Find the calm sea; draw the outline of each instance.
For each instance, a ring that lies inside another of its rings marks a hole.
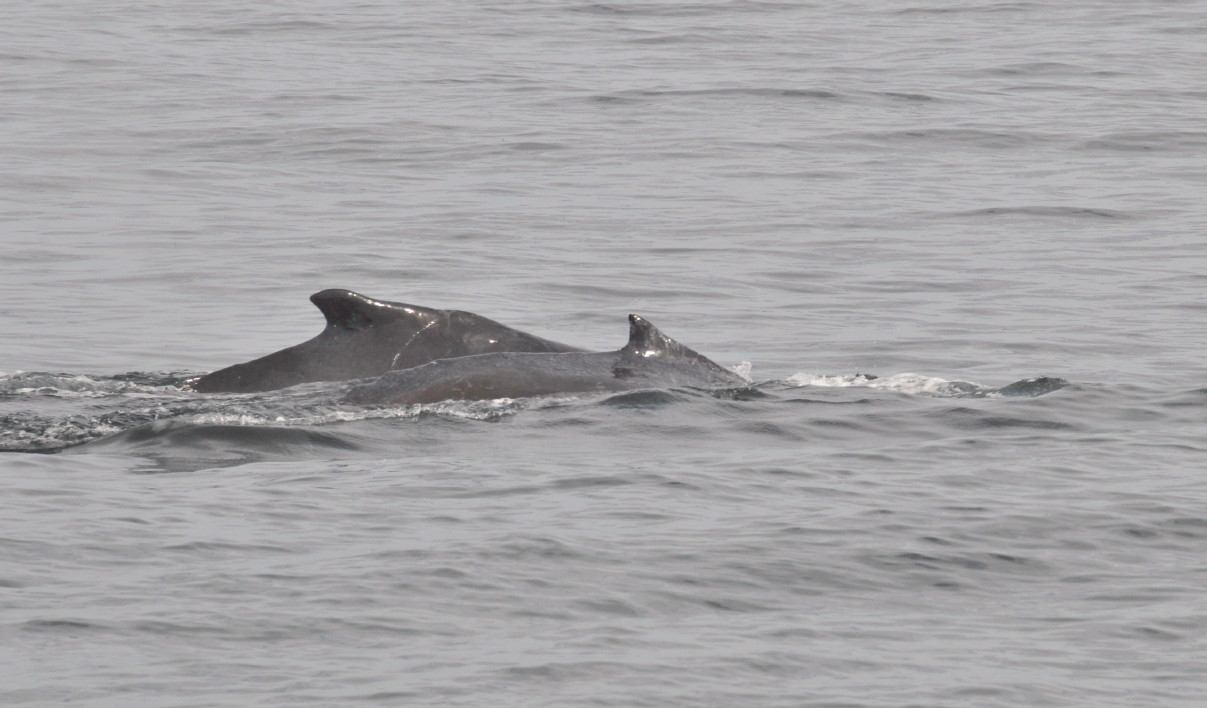
[[[752,706],[762,707],[1203,706],[1207,688],[1207,2],[913,2],[301,2],[9,2],[0,15],[0,661],[0,704],[7,706]],[[723,394],[692,390],[368,409],[339,404],[343,382],[242,396],[187,393],[182,380],[306,340],[323,327],[307,296],[334,286],[382,299],[473,311],[538,335],[601,351],[623,345],[630,311],[723,365],[750,371],[751,389]]]

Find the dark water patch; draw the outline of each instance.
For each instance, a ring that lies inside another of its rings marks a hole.
[[[289,554],[298,552],[285,547],[257,544],[241,544],[218,542],[189,542],[191,543],[180,544],[164,547],[164,550],[170,551],[197,552],[218,555],[226,554],[230,552],[258,555],[265,553],[282,554]]]
[[[661,667],[653,665],[628,664],[610,661],[583,661],[581,662],[549,663],[538,665],[509,667],[503,671],[509,676],[523,679],[527,682],[538,680],[560,685],[568,681],[600,680],[606,677],[636,673],[659,675],[669,671],[669,667]]]
[[[1180,641],[1184,639],[1182,635],[1155,627],[1149,626],[1127,627],[1126,632],[1130,636],[1148,640],[1167,641]]]
[[[804,441],[806,437],[784,425],[767,421],[748,421],[737,423],[733,428],[740,432],[754,435],[767,436],[788,441]]]
[[[522,142],[511,144],[507,146],[510,150],[525,152],[538,152],[556,150],[562,150],[563,146],[551,143],[533,142]]]
[[[608,95],[607,100],[631,101],[644,99],[673,98],[685,97],[690,98],[727,98],[796,99],[805,99],[830,101],[840,99],[842,95],[825,89],[807,88],[765,87],[761,88],[749,87],[735,88],[689,89],[659,90],[638,90],[624,91]],[[602,100],[597,95],[593,100]]]
[[[1013,12],[1024,12],[1033,10],[1038,6],[1034,3],[1024,2],[993,2],[983,3],[977,2],[960,5],[941,6],[935,5],[918,5],[894,10],[891,14],[902,15],[953,15],[971,13],[977,14],[986,13]]]
[[[563,560],[588,558],[584,553],[558,540],[548,537],[527,537],[507,541],[496,546],[491,550],[482,553],[489,557],[505,557],[513,559],[554,559]]]
[[[622,105],[638,103],[638,98],[619,95],[593,95],[588,99],[593,102],[615,105]]]
[[[657,486],[671,488],[677,491],[704,492],[704,488],[700,485],[677,479],[671,479],[663,478],[657,475],[651,475],[654,479]]]
[[[647,613],[631,604],[617,599],[604,599],[602,600],[578,600],[573,603],[576,607],[592,612],[606,615],[628,617],[644,617]]]
[[[479,499],[486,499],[533,495],[543,492],[541,487],[530,485],[517,485],[515,486],[501,487],[479,490],[467,491],[462,487],[408,487],[405,496],[415,498],[434,498]]]
[[[1207,132],[1176,131],[1154,132],[1121,132],[1104,135],[1098,138],[1086,141],[1081,144],[1082,149],[1092,151],[1123,152],[1197,152],[1207,149]]]
[[[867,432],[873,429],[871,426],[857,420],[824,418],[816,418],[806,422],[807,425],[822,429],[837,430],[841,430],[853,432]]]
[[[1006,415],[993,411],[962,407],[957,407],[933,413],[928,413],[927,416],[956,428],[972,430],[1017,429],[1042,430],[1074,430],[1075,426],[1068,423],[1037,417],[1031,418],[1014,415]]]
[[[387,619],[376,621],[362,621],[340,620],[330,621],[332,629],[345,630],[355,634],[376,634],[391,637],[410,637],[427,636],[432,634],[450,636],[449,632],[436,630],[430,627],[418,627],[406,625],[402,625]],[[401,589],[412,589],[412,586],[406,585]]]
[[[1088,69],[1079,65],[1060,62],[1027,62],[980,69],[973,73],[986,76],[1069,76],[1089,73]]]
[[[925,94],[911,93],[884,92],[881,95],[891,98],[915,102],[928,102],[938,100],[933,97]]]
[[[866,564],[884,570],[908,570],[913,569],[936,570],[966,570],[1015,575],[1047,575],[1051,573],[1051,568],[1041,561],[1016,555],[996,553],[937,554],[929,553],[905,552],[894,554],[880,554],[865,556],[860,559]]]
[[[1190,517],[1172,519],[1161,524],[1170,529],[1169,534],[1186,538],[1203,539],[1207,539],[1207,519]]]
[[[376,703],[386,702],[413,701],[419,702],[420,698],[425,696],[424,692],[416,691],[385,691],[365,694],[356,694],[347,696],[349,701],[362,701]]]
[[[709,38],[707,36],[696,33],[686,33],[682,34],[667,34],[654,37],[641,37],[628,40],[628,43],[636,45],[667,45],[693,43],[700,44],[708,42]]]
[[[615,476],[586,476],[559,480],[550,485],[554,489],[568,490],[612,487],[629,485],[633,483],[632,481],[623,477]]]
[[[657,594],[669,599],[695,606],[726,613],[744,614],[769,612],[778,609],[770,605],[738,598],[726,597],[704,597],[663,591]]]
[[[1202,551],[1202,544],[1193,542],[1200,542],[1207,538],[1207,525],[1202,524],[1202,519],[1178,519],[1151,523],[1130,522],[1103,527],[1107,532],[1115,534],[1129,541],[1146,545],[1155,544],[1159,547],[1184,549],[1196,548]]]
[[[788,11],[799,7],[791,3],[754,2],[730,3],[697,3],[684,2],[680,3],[596,3],[588,5],[570,5],[565,11],[581,14],[622,17],[694,17],[712,15],[731,15],[736,13]]]
[[[1066,218],[1113,219],[1134,218],[1133,215],[1118,211],[1096,208],[1036,205],[1036,206],[1004,207],[994,207],[954,213],[950,216],[963,217],[996,216],[1024,216]]]
[[[1207,25],[1198,25],[1196,26],[1174,26],[1157,28],[1156,31],[1163,34],[1184,35],[1194,35],[1207,34]]]
[[[1182,408],[1189,407],[1194,408],[1207,407],[1207,388],[1202,389],[1196,389],[1175,395],[1165,400],[1161,401],[1158,405],[1170,408]]]
[[[239,631],[227,626],[185,624],[176,622],[154,621],[141,621],[132,623],[129,627],[133,631],[146,633],[155,636],[190,636],[203,635],[226,636],[239,636]]]
[[[824,99],[830,99],[839,98],[838,94],[832,92],[820,90],[785,89],[787,90],[780,91],[780,95],[786,97]]]
[[[598,425],[599,421],[584,417],[574,416],[559,415],[556,417],[552,417],[533,424],[537,428],[583,428]]]
[[[782,467],[772,467],[768,468],[739,468],[734,471],[740,474],[763,474],[778,478],[816,479],[821,476],[819,474],[805,469],[801,469]]]
[[[835,136],[859,143],[867,143],[879,146],[898,146],[943,148],[950,149],[972,148],[1002,150],[1013,150],[1053,142],[1054,136],[1038,133],[1019,131],[999,131],[955,128],[931,128],[878,132],[862,132],[840,133]]]
[[[77,635],[83,632],[94,632],[107,631],[111,628],[106,626],[78,620],[31,620],[22,624],[21,628],[26,631],[36,632],[57,633],[72,635]]]

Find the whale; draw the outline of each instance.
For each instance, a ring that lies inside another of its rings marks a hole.
[[[343,402],[360,405],[404,405],[507,398],[511,399],[558,394],[588,394],[678,387],[717,388],[749,385],[746,380],[665,335],[644,318],[631,314],[629,340],[621,350],[606,352],[497,352],[440,360],[404,370],[389,371],[370,383],[353,387],[344,395]]]
[[[376,300],[346,289],[326,289],[309,297],[327,319],[323,331],[310,340],[245,363],[236,364],[190,380],[187,384],[192,390],[203,393],[246,393],[276,390],[304,383],[361,379],[380,376],[392,370],[407,369],[443,359],[503,352],[559,353],[582,352],[579,348],[537,337],[469,312],[437,309],[395,302]]]

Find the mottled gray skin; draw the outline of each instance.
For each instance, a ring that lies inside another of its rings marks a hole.
[[[249,362],[228,367],[193,380],[189,385],[196,391],[209,393],[222,392],[244,393],[279,389],[307,382],[347,380],[379,376],[389,371],[419,366],[436,360],[495,352],[577,352],[581,349],[536,337],[469,312],[438,310],[413,305],[375,300],[348,290],[330,289],[312,295],[310,299],[323,313],[327,320],[327,327],[314,339]]]
[[[343,400],[357,404],[419,404],[450,400],[477,400],[526,397],[565,393],[596,393],[667,387],[715,387],[745,385],[744,379],[664,335],[651,324],[636,315],[630,315],[630,341],[619,351],[598,353],[493,353],[437,361],[407,370],[388,372],[372,383],[352,389]]]

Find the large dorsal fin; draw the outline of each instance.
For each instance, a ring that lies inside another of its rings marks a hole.
[[[706,359],[699,354],[665,335],[653,325],[643,318],[634,314],[629,314],[630,336],[628,343],[621,351],[627,353],[645,357],[685,358],[699,360]]]
[[[310,299],[324,315],[329,326],[346,330],[360,330],[397,321],[404,318],[414,318],[424,324],[439,316],[439,312],[428,308],[384,301],[378,301],[346,289],[329,289],[313,294]]]

